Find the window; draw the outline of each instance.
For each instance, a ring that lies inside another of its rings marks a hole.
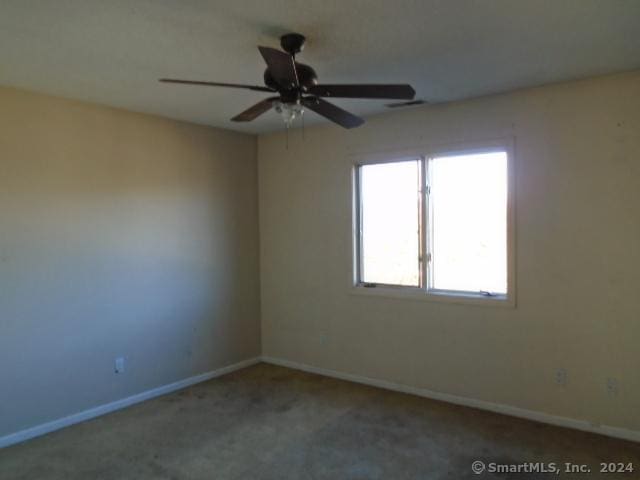
[[[417,160],[362,166],[360,177],[362,245],[361,253],[362,257],[361,267],[362,281],[369,284],[378,284],[412,286],[420,286],[420,265],[418,261],[420,254],[420,207],[419,196],[421,163]]]
[[[511,284],[509,272],[510,239],[509,210],[509,156],[506,147],[419,156],[357,166],[355,178],[356,260],[356,286],[425,294],[430,297],[457,297],[504,301],[509,299]]]

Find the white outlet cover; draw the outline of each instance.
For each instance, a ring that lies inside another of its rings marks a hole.
[[[115,373],[123,373],[125,369],[125,361],[124,357],[119,357],[115,359]]]
[[[607,388],[608,393],[612,395],[616,395],[618,392],[618,383],[617,379],[613,378],[607,378],[606,388]]]
[[[561,368],[556,371],[556,383],[560,385],[566,385],[568,381],[568,373],[566,369],[562,368]]]

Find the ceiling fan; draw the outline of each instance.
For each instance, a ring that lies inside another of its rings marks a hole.
[[[412,100],[416,93],[409,84],[318,84],[316,72],[309,66],[295,61],[295,56],[303,50],[305,37],[295,32],[281,36],[280,41],[283,51],[268,47],[260,46],[258,48],[267,65],[264,75],[264,86],[161,78],[160,82],[238,88],[278,94],[265,99],[232,118],[236,122],[246,122],[251,121],[272,108],[281,114],[288,128],[294,119],[303,114],[305,107],[345,128],[358,127],[364,123],[363,119],[338,107],[322,98],[341,98],[384,99]]]

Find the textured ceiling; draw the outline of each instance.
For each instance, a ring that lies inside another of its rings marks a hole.
[[[416,88],[417,96],[431,102],[442,102],[587,76],[640,68],[640,0],[320,0],[316,1],[258,0],[206,1],[186,0],[0,0],[0,84],[7,85],[256,134],[282,128],[281,119],[272,111],[249,124],[232,123],[227,119],[266,96],[258,92],[162,84],[155,79],[165,77],[261,84],[264,65],[256,45],[278,46],[278,35],[295,30],[309,37],[300,61],[314,66],[321,82],[409,82]],[[334,100],[337,104],[364,116],[385,111],[384,101]],[[323,121],[311,112],[305,117],[308,123]]]

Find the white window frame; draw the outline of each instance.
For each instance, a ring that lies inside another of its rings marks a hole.
[[[515,169],[513,139],[498,139],[435,147],[422,146],[409,149],[404,149],[355,155],[352,164],[352,216],[353,220],[352,237],[352,272],[351,289],[353,294],[452,303],[492,306],[515,307]],[[429,184],[429,160],[433,158],[481,153],[498,152],[506,152],[507,159],[507,293],[490,295],[482,294],[478,292],[432,289],[428,277],[432,270],[429,264],[431,207],[428,194]],[[361,167],[374,164],[400,162],[410,160],[420,160],[422,184],[421,191],[420,273],[421,279],[419,287],[368,283],[361,281],[362,262],[362,244],[360,182]]]

